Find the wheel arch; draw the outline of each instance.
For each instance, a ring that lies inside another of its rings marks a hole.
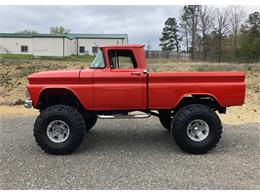
[[[217,97],[212,94],[206,93],[187,93],[189,94],[184,94],[179,100],[177,103],[175,108],[173,109],[178,109],[181,107],[185,106],[189,104],[200,103],[198,104],[203,104],[217,110],[221,113],[225,113],[225,108],[221,106],[221,105]]]
[[[42,109],[44,106],[42,104],[44,99],[46,100],[52,96],[57,96],[62,97],[60,96],[68,95],[80,104],[78,105],[83,107],[79,97],[78,96],[73,90],[74,89],[63,87],[47,87],[42,89],[41,90],[38,97],[38,102],[36,104],[38,109]]]

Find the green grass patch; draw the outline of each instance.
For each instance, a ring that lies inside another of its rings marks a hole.
[[[77,61],[81,62],[85,62],[89,63],[93,61],[95,57],[96,56],[84,55],[74,55],[62,58],[63,57],[50,57],[46,56],[42,57],[34,57],[33,55],[27,54],[0,54],[0,59],[13,59],[17,60],[28,59],[40,59],[49,60],[66,61],[73,61],[77,62]]]
[[[75,55],[70,56],[66,57],[65,57],[60,60],[73,61],[77,61],[88,62],[92,62],[94,60],[95,56],[85,55],[77,55],[79,56]]]
[[[33,59],[33,55],[29,54],[0,54],[0,59]]]

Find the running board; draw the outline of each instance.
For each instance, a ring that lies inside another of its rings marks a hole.
[[[97,115],[98,118],[103,119],[136,119],[149,118],[151,116],[150,112],[149,114],[145,114],[129,115]]]

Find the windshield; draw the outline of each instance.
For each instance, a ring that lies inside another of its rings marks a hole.
[[[95,58],[92,63],[91,62],[90,68],[104,68],[105,66],[104,61],[103,54],[102,50],[99,49],[97,54]]]

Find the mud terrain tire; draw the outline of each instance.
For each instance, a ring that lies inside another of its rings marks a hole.
[[[214,148],[219,141],[221,137],[222,131],[222,127],[221,122],[217,114],[208,107],[204,105],[200,104],[192,104],[184,107],[179,110],[175,115],[172,121],[172,126],[171,124],[172,132],[173,136],[177,144],[183,151],[194,154],[202,154],[206,153],[213,148]]]
[[[65,105],[55,105],[49,107],[42,111],[35,121],[34,128],[34,136],[36,141],[41,148],[43,150],[47,153],[56,155],[69,154],[71,153],[79,147],[84,138],[86,128],[84,119],[80,113],[76,110],[69,106]],[[59,140],[56,138],[60,136],[49,136],[52,135],[56,135],[57,132],[60,133],[61,140]],[[66,130],[68,132],[66,134],[62,135],[63,130]],[[66,139],[63,137],[62,136],[66,136]],[[49,132],[55,132],[52,134]]]
[[[161,124],[164,128],[170,132],[171,127],[172,117],[174,116],[175,112],[173,113],[172,111],[168,110],[160,110],[159,113],[159,120]]]

